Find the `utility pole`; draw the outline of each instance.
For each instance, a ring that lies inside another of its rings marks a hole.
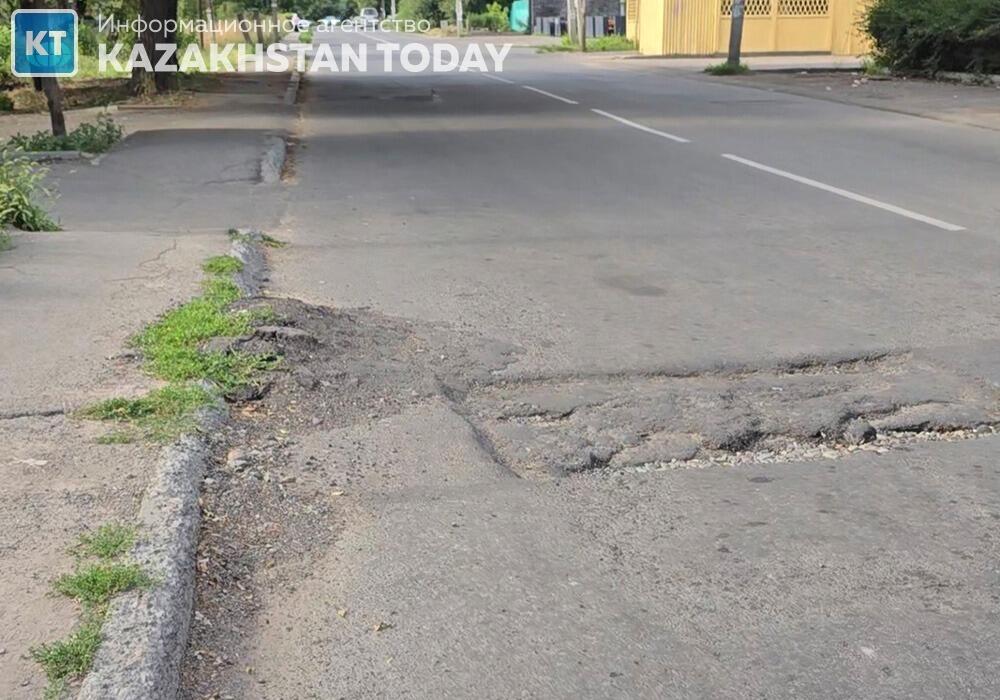
[[[745,0],[733,0],[731,12],[731,29],[727,64],[736,69],[740,64],[741,47],[745,9]]]

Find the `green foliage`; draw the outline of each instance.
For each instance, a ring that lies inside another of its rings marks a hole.
[[[0,112],[10,112],[14,111],[15,107],[14,101],[8,94],[4,93],[0,93]]]
[[[114,398],[97,403],[82,410],[81,417],[114,422],[132,429],[147,438],[156,442],[167,442],[196,427],[195,415],[198,410],[213,401],[213,394],[199,385],[169,385],[136,399]],[[115,431],[116,439],[110,442],[122,442],[121,436],[130,435],[123,431]]]
[[[106,523],[92,533],[81,535],[79,539],[78,551],[82,554],[104,560],[109,560],[117,558],[126,554],[136,541],[137,531],[134,526],[117,523]]]
[[[0,252],[8,250],[12,247],[12,241],[10,235],[4,231],[0,231]]]
[[[92,606],[105,606],[115,594],[135,589],[147,587],[153,582],[138,564],[131,563],[111,562],[112,563],[86,564],[73,573],[60,576],[55,583],[56,591],[81,603]]]
[[[79,54],[94,57],[98,56],[98,45],[106,40],[95,26],[85,23],[81,23],[78,28],[78,44]]]
[[[609,35],[601,37],[589,38],[586,43],[587,52],[629,51],[636,50],[635,42],[623,36],[617,35]]]
[[[872,37],[875,57],[883,65],[896,70],[1000,72],[1000,0],[874,0],[861,20],[862,28]]]
[[[107,114],[99,114],[95,122],[83,123],[64,136],[56,136],[47,130],[26,135],[17,133],[8,140],[8,146],[25,151],[62,151],[77,150],[87,153],[104,153],[120,140],[124,133],[122,127]]]
[[[49,683],[44,698],[58,698],[63,694],[67,680],[83,676],[89,669],[101,641],[101,630],[104,614],[92,613],[87,615],[82,623],[65,639],[36,647],[30,650],[31,658],[41,665]]]
[[[623,36],[615,35],[601,37],[588,38],[586,42],[586,52],[628,51],[636,49],[633,41]],[[563,35],[560,43],[542,46],[537,50],[542,53],[579,51],[579,45],[571,41],[569,35]]]
[[[441,20],[447,19],[454,10],[449,11],[446,7],[448,0],[399,0],[397,4],[397,18],[405,20],[409,19],[416,20],[426,19],[436,26]]]
[[[479,13],[471,13],[469,16],[469,26],[474,29],[479,28],[495,32],[508,31],[510,27],[509,22],[509,7],[502,6],[499,2],[492,2],[487,7],[485,12]]]
[[[716,76],[721,76],[740,75],[748,73],[750,69],[746,64],[741,63],[737,65],[733,65],[723,61],[722,63],[711,65],[706,68],[704,72]]]
[[[41,184],[47,172],[44,167],[27,159],[6,151],[0,153],[0,226],[13,226],[26,231],[54,231],[60,228],[36,201],[38,196],[46,196],[50,193]]]
[[[105,524],[91,534],[81,536],[77,550],[83,558],[78,564],[74,573],[61,576],[54,583],[55,591],[77,600],[83,608],[82,620],[76,629],[65,639],[35,647],[30,650],[31,658],[42,666],[48,681],[43,697],[49,699],[63,698],[69,681],[82,677],[88,672],[101,641],[101,630],[109,602],[114,595],[131,590],[148,588],[154,582],[137,564],[122,562],[121,558],[134,542],[137,534],[134,527],[120,524]],[[87,557],[97,558],[98,562],[87,561]]]
[[[17,83],[17,78],[12,74],[10,65],[11,51],[11,32],[9,20],[6,22],[0,22],[0,85],[11,86]]]
[[[211,275],[222,275],[231,274],[242,271],[243,267],[243,263],[235,257],[227,255],[209,257],[202,265],[203,271]]]
[[[311,44],[313,39],[313,33],[307,30],[300,33],[298,39],[300,43]]]

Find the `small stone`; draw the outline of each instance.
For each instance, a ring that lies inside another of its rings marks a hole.
[[[859,445],[873,442],[877,437],[877,431],[871,424],[862,419],[855,419],[848,423],[843,432],[844,441],[848,444],[853,445]]]
[[[260,338],[282,340],[287,341],[316,342],[316,337],[304,330],[288,326],[261,326],[255,329],[255,335]]]

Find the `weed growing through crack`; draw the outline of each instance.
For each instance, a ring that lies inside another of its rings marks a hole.
[[[73,573],[61,576],[54,583],[54,590],[77,601],[82,607],[81,622],[72,633],[64,639],[35,647],[30,650],[31,657],[42,666],[48,681],[44,698],[59,698],[65,694],[68,683],[85,675],[90,667],[101,641],[101,630],[111,598],[126,591],[149,588],[154,582],[136,563],[121,561],[135,542],[137,534],[136,528],[126,525],[111,523],[102,526],[93,532],[81,536],[75,550],[81,557]]]
[[[12,247],[12,241],[10,235],[4,231],[0,231],[0,252],[8,250]]]

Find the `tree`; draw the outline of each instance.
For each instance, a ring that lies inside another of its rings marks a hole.
[[[146,21],[146,30],[138,37],[154,67],[159,62],[165,52],[156,49],[156,44],[176,44],[175,32],[169,30],[166,20],[177,20],[178,0],[141,0],[139,7],[141,17]],[[148,72],[143,66],[134,66],[131,81],[132,92],[137,95],[155,92],[161,93],[177,89],[177,72]],[[170,65],[177,65],[176,53],[166,62]],[[151,25],[156,26],[160,31],[152,31]]]
[[[35,77],[33,81],[34,88],[44,93],[46,98],[52,133],[56,136],[64,136],[67,130],[64,116],[62,90],[56,77]],[[46,9],[42,0],[20,0],[21,9]]]

